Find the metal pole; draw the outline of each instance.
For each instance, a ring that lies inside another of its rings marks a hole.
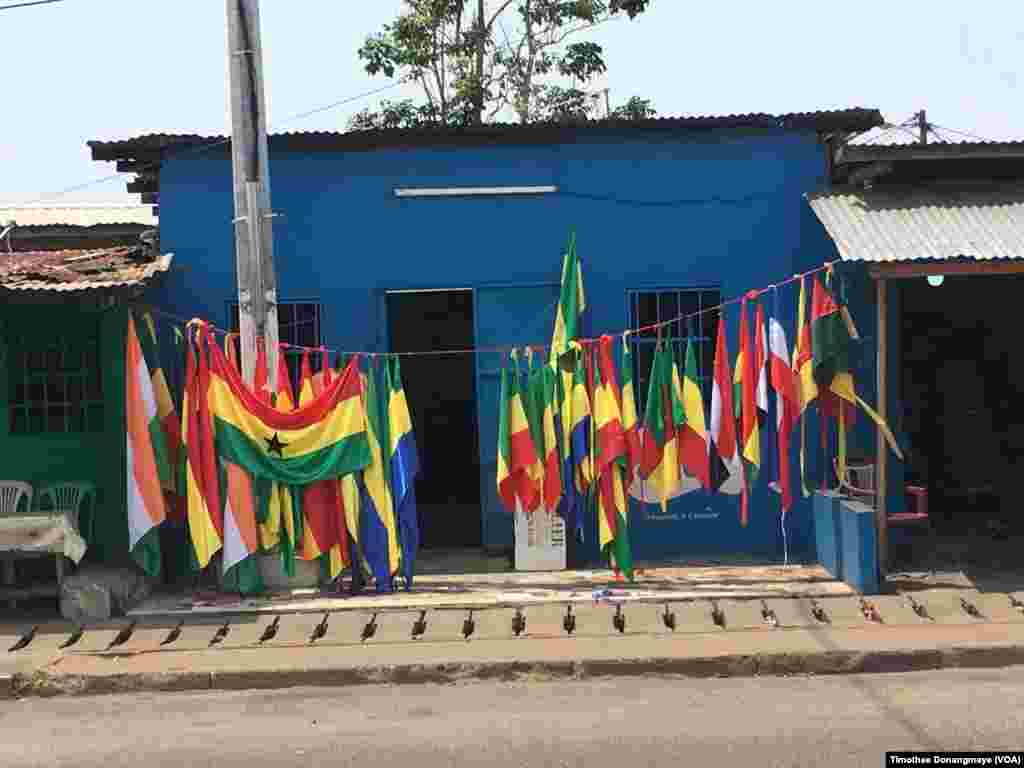
[[[919,143],[925,146],[928,142],[928,124],[926,118],[926,110],[922,110],[917,114],[918,121]]]
[[[887,401],[888,387],[888,322],[887,281],[880,277],[876,280],[877,300],[877,360],[876,364],[877,386],[877,403],[878,413],[883,423],[888,423]],[[876,507],[878,538],[878,560],[881,580],[885,578],[887,571],[887,506],[888,474],[887,470],[888,448],[882,429],[878,429],[876,443]]]
[[[266,346],[270,387],[276,391],[278,339],[276,280],[273,257],[273,234],[270,219],[270,196],[265,106],[259,21],[259,0],[226,0],[227,12],[229,68],[231,103],[236,259],[239,302],[239,322],[242,375],[250,386],[254,384],[257,339],[263,339]]]

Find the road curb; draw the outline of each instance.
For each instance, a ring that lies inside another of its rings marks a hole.
[[[396,665],[337,668],[290,668],[218,672],[122,673],[107,675],[58,674],[44,669],[27,675],[16,674],[0,678],[0,698],[80,696],[150,692],[174,692],[268,690],[301,687],[347,687],[378,684],[410,685],[421,684],[450,684],[473,681],[503,681],[606,678],[628,676],[707,678],[803,675],[880,674],[946,669],[995,668],[1024,665],[1024,645],[991,645],[887,651],[828,651],[816,653],[783,653],[677,658],[632,658],[567,661],[508,661]]]

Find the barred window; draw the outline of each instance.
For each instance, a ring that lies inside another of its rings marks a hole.
[[[288,301],[277,303],[279,341],[286,344],[302,347],[316,348],[322,344],[321,329],[321,304],[313,302]],[[286,359],[289,370],[289,376],[293,391],[298,393],[298,385],[301,372],[301,362],[302,350],[287,350]],[[235,333],[239,332],[239,308],[237,302],[230,305],[231,321],[231,330]],[[313,371],[318,372],[321,362],[319,355],[314,355],[311,360]]]
[[[680,289],[630,290],[627,294],[631,329],[638,329],[651,324],[673,321],[661,329],[662,341],[671,344],[682,377],[685,366],[686,344],[698,344],[697,364],[699,384],[706,404],[710,402],[716,337],[720,314],[721,292],[717,289],[678,288]],[[655,329],[630,335],[633,345],[635,390],[641,414],[646,404],[651,367],[658,333]],[[685,320],[674,319],[687,315],[696,315]]]
[[[104,429],[104,407],[102,373],[99,356],[99,322],[83,319],[76,322],[76,331],[58,336],[45,335],[28,329],[11,329],[7,336],[8,356],[8,405],[10,434],[18,435],[100,432]]]

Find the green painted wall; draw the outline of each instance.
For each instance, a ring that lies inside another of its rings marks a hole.
[[[95,536],[86,558],[106,562],[122,560],[128,557],[127,538],[125,460],[124,359],[128,308],[118,307],[103,310],[73,305],[8,305],[0,307],[0,479],[28,481],[37,489],[53,482],[92,482],[97,486],[99,496],[95,511]],[[8,408],[8,339],[11,332],[27,325],[36,334],[51,333],[55,336],[83,321],[83,313],[99,322],[99,351],[104,402],[104,426],[102,431],[76,434],[11,435]]]

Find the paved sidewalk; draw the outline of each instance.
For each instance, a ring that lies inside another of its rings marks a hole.
[[[605,597],[622,601],[671,601],[701,599],[740,599],[853,596],[854,590],[833,578],[819,565],[764,566],[748,565],[639,568],[634,583],[616,580],[611,570],[568,571],[529,573],[430,575],[416,577],[413,591],[378,595],[368,591],[361,596],[327,595],[316,589],[299,590],[270,596],[243,599],[230,595],[186,596],[158,595],[129,613],[133,617],[149,619],[224,614],[299,613],[341,610],[397,610],[425,608],[490,608],[591,601],[595,592],[606,591]]]
[[[176,617],[141,622],[127,642],[107,650],[124,623],[89,629],[76,645],[62,652],[57,646],[67,638],[67,629],[43,628],[25,650],[0,656],[0,692],[7,695],[91,694],[143,690],[206,690],[379,683],[454,682],[476,679],[583,678],[616,675],[740,676],[803,673],[822,674],[1024,665],[1024,612],[1014,607],[1009,595],[934,588],[917,594],[923,617],[903,595],[870,598],[882,622],[866,618],[858,597],[741,599],[715,601],[725,625],[716,624],[707,598],[668,603],[676,628],[668,629],[662,603],[583,601],[574,604],[574,635],[565,634],[565,604],[540,604],[522,608],[528,626],[522,637],[513,636],[514,608],[496,607],[472,612],[458,608],[427,608],[420,640],[411,638],[419,610],[409,607],[375,615],[373,637],[360,641],[375,606],[329,613],[325,636],[312,645],[309,638],[321,615],[283,614],[275,637],[262,646],[258,642],[271,617],[257,613],[238,613],[228,618],[229,632],[220,644],[210,645],[222,617],[203,617],[185,624],[177,641],[161,646]],[[0,628],[0,643],[12,644],[16,636]],[[961,599],[978,608],[977,617],[965,612]],[[473,630],[468,641],[463,633],[470,618]],[[827,622],[815,615],[817,607],[825,609]]]

